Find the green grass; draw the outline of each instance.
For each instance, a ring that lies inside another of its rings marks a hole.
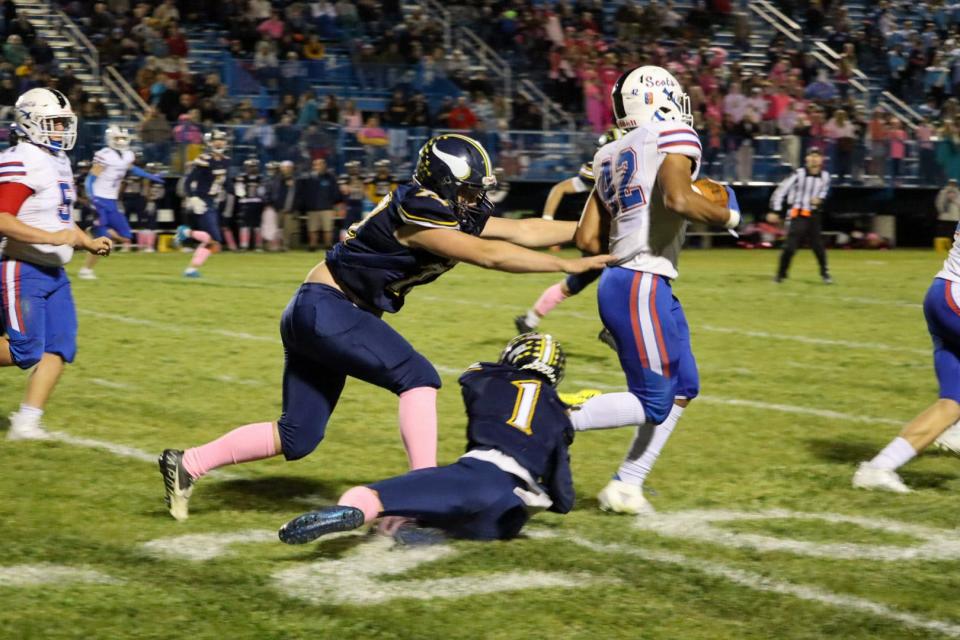
[[[960,559],[891,561],[820,557],[721,546],[634,529],[629,519],[598,512],[595,494],[615,470],[632,436],[629,430],[581,433],[572,450],[578,503],[569,516],[537,515],[525,538],[508,543],[454,543],[449,554],[395,575],[369,577],[366,594],[398,583],[402,593],[436,590],[435,599],[396,598],[371,606],[338,600],[360,569],[349,560],[372,544],[359,536],[295,548],[268,541],[236,544],[225,554],[203,562],[151,555],[142,544],[175,536],[274,530],[289,518],[353,485],[401,473],[406,462],[396,429],[396,399],[386,391],[350,380],[320,448],[296,464],[277,459],[230,468],[233,477],[205,479],[195,490],[190,521],[178,524],[166,514],[155,464],[60,442],[0,443],[0,537],[5,547],[0,568],[29,563],[51,563],[96,570],[114,578],[115,583],[0,586],[0,638],[551,638],[653,638],[697,640],[728,638],[940,638],[948,635],[856,608],[763,591],[702,570],[706,563],[831,594],[867,600],[901,613],[960,626]],[[960,460],[942,455],[923,455],[902,472],[917,493],[903,496],[853,491],[849,483],[856,463],[875,454],[908,420],[935,399],[937,390],[920,303],[942,257],[926,251],[831,253],[835,287],[820,284],[809,251],[798,255],[791,280],[779,286],[770,282],[777,256],[772,252],[687,251],[674,290],[685,306],[701,373],[703,398],[691,404],[647,484],[659,511],[705,510],[826,512],[903,522],[956,533],[960,523]],[[47,408],[47,426],[74,436],[107,441],[151,452],[203,443],[238,425],[277,418],[282,357],[277,328],[280,313],[317,256],[297,253],[282,255],[214,256],[199,282],[181,279],[184,255],[118,255],[100,263],[98,282],[73,281],[80,318],[80,351]],[[387,319],[441,370],[445,385],[439,396],[442,463],[462,453],[464,420],[455,373],[477,359],[494,359],[513,332],[512,318],[526,309],[555,275],[513,276],[460,266],[434,284],[414,290],[403,313]],[[616,387],[624,383],[615,355],[596,340],[595,289],[559,306],[542,326],[563,341],[569,357],[565,391],[595,384]],[[914,546],[918,537],[851,525],[783,519],[716,524],[717,529],[811,542]],[[575,585],[449,597],[462,579],[482,584],[510,571],[564,575]],[[284,571],[339,566],[309,602],[284,595],[276,580]],[[0,373],[0,413],[16,409],[26,376],[11,368]],[[786,412],[769,404],[845,415]],[[604,551],[577,545],[573,537],[609,547]],[[395,562],[407,550],[381,556]]]

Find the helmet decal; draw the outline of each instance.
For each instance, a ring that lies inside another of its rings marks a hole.
[[[469,178],[471,173],[471,169],[467,161],[458,157],[444,152],[435,146],[432,152],[449,167],[453,176],[460,180],[465,180]]]

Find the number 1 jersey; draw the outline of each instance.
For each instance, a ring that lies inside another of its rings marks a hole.
[[[698,135],[691,127],[676,121],[646,123],[599,149],[594,158],[593,173],[596,178],[596,191],[611,216],[610,239],[610,253],[616,256],[618,265],[629,269],[657,274],[673,279],[678,276],[677,263],[686,228],[686,219],[666,207],[657,180],[661,164],[668,154],[680,154],[690,157],[693,162],[691,180],[695,180],[699,172],[701,146]]]
[[[50,232],[56,232],[72,227],[72,204],[75,199],[74,177],[69,160],[63,152],[54,153],[24,141],[0,153],[0,184],[19,182],[34,191],[23,203],[17,213],[18,220],[30,226]],[[2,250],[3,255],[41,266],[59,267],[68,263],[73,255],[73,247],[68,245],[29,244],[7,238]]]

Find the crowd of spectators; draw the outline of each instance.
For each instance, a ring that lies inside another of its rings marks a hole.
[[[519,77],[529,76],[588,130],[600,132],[612,124],[608,93],[622,69],[647,63],[669,67],[690,93],[697,127],[704,140],[704,161],[712,175],[738,182],[753,179],[754,156],[764,151],[763,136],[780,136],[780,157],[797,167],[805,149],[817,145],[828,154],[831,169],[844,180],[899,179],[906,161],[917,161],[921,184],[960,176],[960,129],[954,124],[960,80],[960,11],[940,0],[910,4],[882,1],[870,10],[862,25],[852,25],[843,2],[780,0],[781,9],[801,20],[810,35],[821,37],[842,54],[837,69],[828,73],[805,51],[779,37],[766,44],[763,65],[737,61],[730,51],[751,50],[750,20],[726,1],[696,2],[693,9],[677,10],[671,0],[643,3],[626,0],[611,15],[601,0],[444,2],[456,20],[469,25],[507,61]],[[441,23],[420,9],[402,11],[397,0],[342,0],[335,2],[112,0],[100,2],[60,1],[65,12],[79,24],[98,50],[102,64],[116,66],[151,107],[139,133],[152,159],[168,159],[172,148],[198,147],[204,131],[221,124],[236,125],[237,141],[258,149],[263,161],[328,157],[335,145],[334,126],[367,151],[367,158],[402,157],[408,150],[407,141],[432,128],[466,129],[509,155],[511,144],[501,144],[503,130],[538,130],[545,124],[542,105],[519,96],[509,101],[494,78],[456,45],[445,53]],[[106,106],[84,92],[73,68],[57,62],[52,50],[8,0],[0,0],[0,31],[4,39],[0,76],[1,105],[11,105],[17,94],[33,86],[55,86],[66,92],[86,121],[106,118]],[[226,26],[223,47],[278,98],[268,109],[233,94],[219,73],[191,58],[186,31],[209,23]],[[303,90],[306,65],[329,62],[333,47],[351,64],[360,86],[395,86],[381,109],[362,111],[355,100]],[[892,91],[906,97],[921,96],[922,121],[904,124],[884,112],[867,109],[851,83],[856,69],[887,73]],[[731,49],[711,45],[712,28],[723,23],[735,34]],[[442,98],[425,91],[437,77],[451,80],[459,94]],[[414,69],[414,74],[383,75],[393,68]],[[898,21],[896,16],[916,16],[916,22]]]

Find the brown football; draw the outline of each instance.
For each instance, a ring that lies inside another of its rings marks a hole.
[[[695,181],[693,185],[704,197],[714,203],[727,208],[729,199],[725,186],[715,181],[708,178],[702,178]]]

